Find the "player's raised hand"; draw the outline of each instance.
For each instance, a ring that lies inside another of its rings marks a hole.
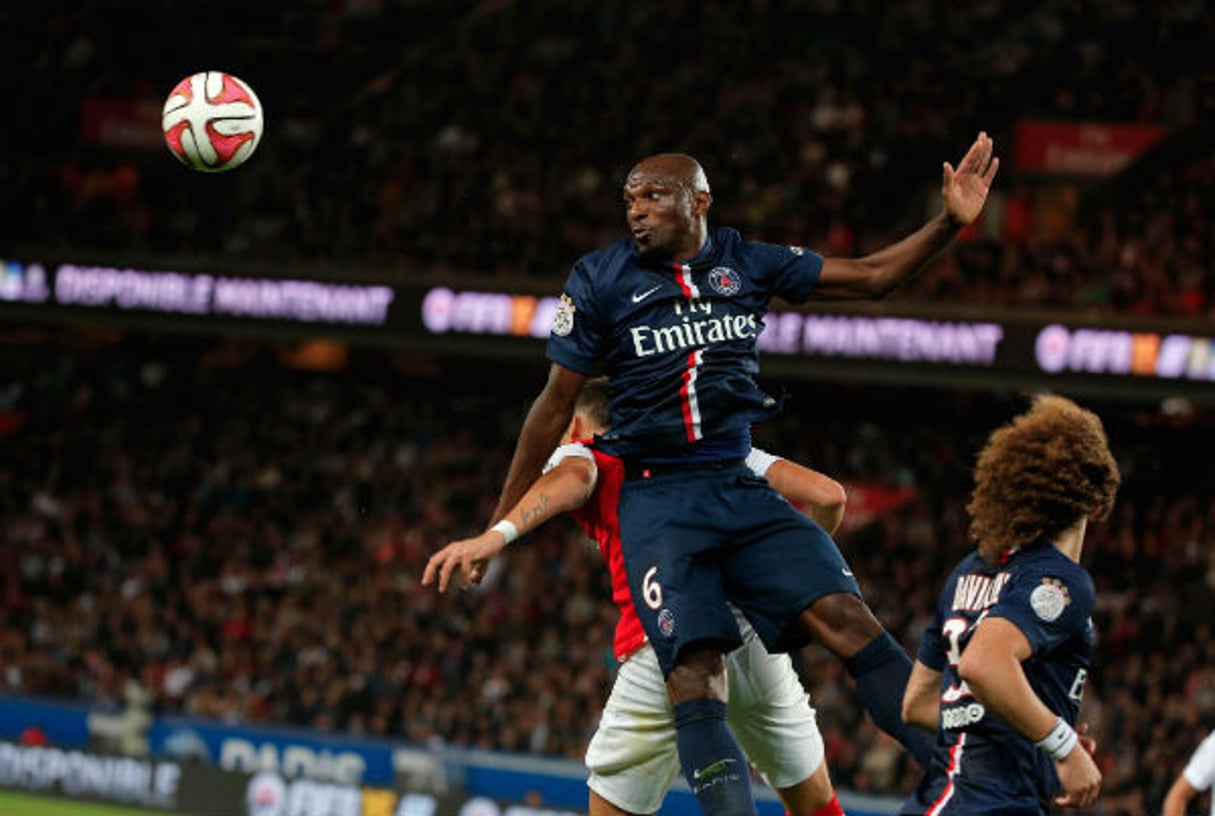
[[[480,582],[485,574],[489,559],[497,555],[507,544],[502,534],[494,530],[488,530],[476,537],[452,542],[431,556],[425,568],[421,583],[426,587],[438,580],[438,592],[445,591],[456,569],[460,570],[463,588]]]
[[[1056,767],[1064,794],[1056,798],[1056,803],[1062,807],[1083,808],[1090,806],[1097,798],[1102,780],[1102,776],[1090,752],[1082,746],[1077,746],[1063,759],[1056,762]]]
[[[981,132],[959,163],[956,169],[949,162],[945,162],[943,168],[942,194],[945,210],[954,224],[969,225],[977,218],[985,203],[992,183],[999,167],[999,158],[993,155],[993,142],[985,132]]]

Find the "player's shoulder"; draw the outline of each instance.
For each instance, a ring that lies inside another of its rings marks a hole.
[[[1012,559],[1012,563],[1017,570],[1030,576],[1043,575],[1056,576],[1079,584],[1091,586],[1092,580],[1087,570],[1081,565],[1071,559],[1048,541],[1044,541],[1019,553]]]
[[[806,257],[814,257],[818,254],[804,246],[778,244],[762,240],[745,238],[735,229],[727,227],[719,227],[713,234],[713,239],[725,251],[778,260],[783,259],[790,260]]]
[[[1009,567],[1015,579],[1011,582],[1011,597],[1018,597],[1020,603],[1027,603],[1043,620],[1052,621],[1068,610],[1079,610],[1068,619],[1082,619],[1089,614],[1095,601],[1095,588],[1091,577],[1085,569],[1047,542],[1016,554],[1010,561]]]
[[[618,269],[634,260],[634,249],[632,239],[627,237],[622,237],[606,245],[586,253],[578,259],[576,266],[584,269],[588,274],[599,276],[614,269]]]
[[[1215,764],[1215,731],[1211,731],[1201,742],[1194,751],[1195,756],[1200,756],[1209,763]]]
[[[745,247],[749,242],[743,239],[740,233],[736,228],[725,226],[711,226],[709,229],[709,236],[714,245],[720,250],[726,250],[741,247]]]
[[[589,446],[581,442],[576,441],[561,445],[551,454],[543,469],[547,472],[572,459],[589,460],[592,465],[597,465],[595,457]]]
[[[955,580],[966,575],[976,575],[993,576],[1000,571],[1000,567],[984,559],[977,549],[971,551],[957,562],[950,575],[950,580]]]
[[[632,285],[632,276],[638,268],[631,238],[621,238],[607,245],[582,255],[575,264],[567,286],[567,293],[579,301],[589,295],[602,304],[610,304],[619,300],[622,292]]]

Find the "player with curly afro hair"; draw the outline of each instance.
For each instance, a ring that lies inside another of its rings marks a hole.
[[[1099,417],[1061,396],[1048,395],[1037,398],[1030,410],[993,432],[980,454],[974,471],[975,487],[967,508],[971,518],[970,535],[987,561],[998,562],[1007,552],[1014,552],[1043,538],[1052,539],[1085,517],[1098,522],[1108,518],[1121,477]]]
[[[1092,745],[1074,728],[1095,642],[1091,616],[1096,598],[1092,579],[1079,563],[1089,520],[1103,520],[1110,514],[1121,477],[1099,417],[1064,397],[1047,395],[1036,398],[1029,410],[993,432],[979,455],[974,472],[975,485],[969,504],[971,538],[978,546],[957,565],[944,585],[932,622],[926,628],[903,701],[904,721],[938,733],[933,767],[900,811],[901,816],[969,814],[1047,813],[1053,804],[1083,808],[1093,804],[1100,790],[1101,774],[1090,754]]]

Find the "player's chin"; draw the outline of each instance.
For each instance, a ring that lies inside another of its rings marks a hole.
[[[663,248],[658,244],[654,242],[651,236],[647,235],[643,236],[635,236],[634,239],[635,246],[639,255],[644,258],[657,258],[663,256]]]

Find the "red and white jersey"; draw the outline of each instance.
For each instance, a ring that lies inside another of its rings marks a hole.
[[[620,612],[614,638],[614,652],[617,660],[624,661],[645,644],[646,637],[631,596],[621,546],[618,513],[619,498],[624,478],[623,462],[582,442],[574,442],[560,447],[552,454],[544,469],[546,473],[570,456],[586,458],[594,464],[596,473],[594,487],[588,501],[570,513],[578,525],[595,541],[611,575],[612,597]],[[746,459],[748,465],[758,476],[764,476],[777,457],[753,447]]]

